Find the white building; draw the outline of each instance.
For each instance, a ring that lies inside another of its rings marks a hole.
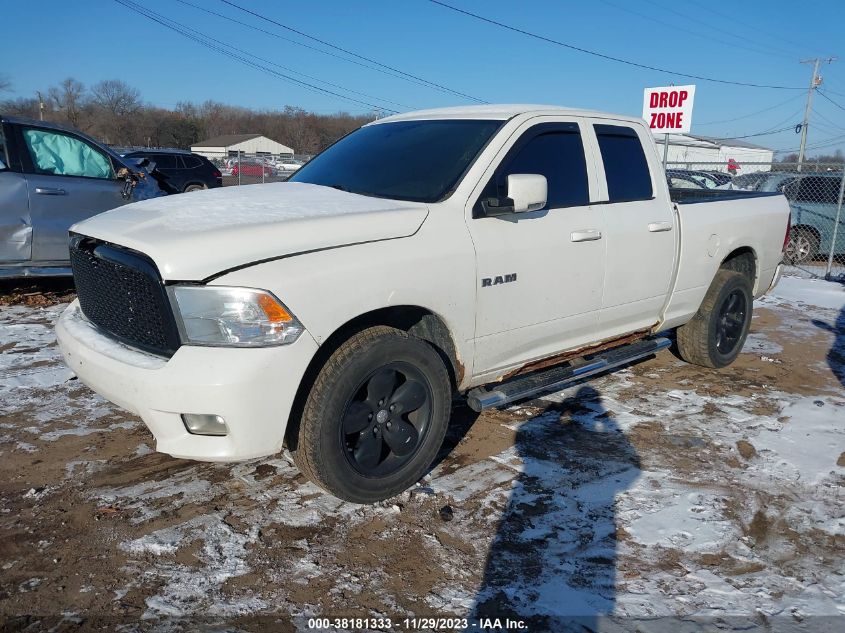
[[[727,171],[728,161],[732,159],[739,165],[739,173],[744,174],[759,171],[770,171],[774,154],[773,150],[746,142],[740,139],[723,139],[687,134],[669,134],[668,168],[687,169],[695,169]],[[663,157],[665,134],[655,134],[654,137],[661,157]]]
[[[285,158],[292,158],[294,154],[293,149],[259,134],[234,134],[215,137],[191,146],[191,151],[211,159],[216,158],[223,158],[240,154],[269,156]]]

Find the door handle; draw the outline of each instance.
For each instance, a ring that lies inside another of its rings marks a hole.
[[[648,224],[648,228],[649,232],[660,232],[671,231],[673,227],[671,222],[653,222]]]
[[[601,232],[597,229],[585,229],[571,232],[570,239],[573,242],[579,242],[599,240],[602,236]]]
[[[57,188],[44,188],[38,187],[34,190],[36,194],[47,195],[67,195],[67,191],[63,189]]]

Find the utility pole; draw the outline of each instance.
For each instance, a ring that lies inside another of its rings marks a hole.
[[[41,92],[40,91],[36,91],[39,103],[39,119],[43,121],[44,115],[44,104]]]
[[[801,138],[797,171],[801,172],[804,159],[810,115],[812,110],[812,103],[814,92],[822,82],[822,78],[819,74],[819,67],[822,62],[831,63],[837,59],[834,57],[830,57],[824,60],[819,58],[803,60],[799,63],[813,64],[813,72],[810,84],[808,90],[807,100],[805,108],[804,116],[801,127]]]

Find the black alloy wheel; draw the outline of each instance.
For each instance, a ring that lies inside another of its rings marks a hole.
[[[415,366],[402,362],[394,362],[380,368],[365,379],[345,408],[340,427],[340,438],[347,458],[354,469],[363,475],[379,477],[391,474],[402,468],[415,454],[428,432],[432,409],[432,391],[424,375]]]
[[[727,355],[732,353],[743,336],[746,323],[747,303],[745,294],[737,288],[727,296],[721,306],[718,318],[716,346],[720,353]]]

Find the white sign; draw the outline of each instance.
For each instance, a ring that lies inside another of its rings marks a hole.
[[[677,86],[648,88],[644,89],[643,117],[653,132],[660,133],[685,133],[690,132],[695,90],[695,84],[686,86]]]

